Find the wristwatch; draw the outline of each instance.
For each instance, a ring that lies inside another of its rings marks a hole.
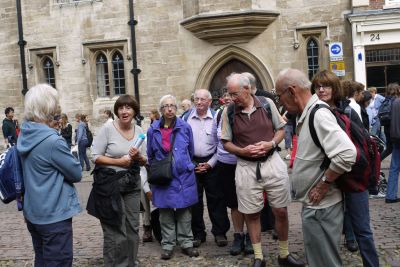
[[[332,181],[328,181],[328,178],[324,175],[321,180],[325,183],[330,185],[330,184],[334,183]]]

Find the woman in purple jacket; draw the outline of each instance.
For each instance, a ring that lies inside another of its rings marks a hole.
[[[200,254],[193,246],[193,236],[191,226],[191,212],[190,207],[194,204],[198,202],[196,182],[194,172],[195,165],[192,163],[192,159],[194,150],[193,135],[191,128],[186,122],[176,116],[177,107],[176,98],[171,95],[165,95],[160,100],[160,110],[162,117],[151,125],[147,133],[147,147],[148,161],[151,166],[153,160],[160,160],[166,157],[172,149],[173,161],[172,170],[173,178],[172,182],[166,186],[151,185],[153,206],[159,208],[162,239],[161,243],[162,249],[161,258],[167,260],[171,258],[173,254],[173,249],[177,240],[181,247],[183,253],[191,257],[196,257]],[[173,145],[171,145],[173,136],[175,136],[175,140]]]

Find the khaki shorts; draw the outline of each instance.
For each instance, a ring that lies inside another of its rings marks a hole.
[[[238,200],[238,207],[239,211],[245,214],[253,214],[261,211],[264,205],[264,200],[263,193],[265,190],[269,202],[272,208],[279,208],[286,207],[291,203],[290,190],[290,184],[286,165],[277,152],[276,152],[266,161],[261,163],[260,171],[261,171],[262,180],[257,181],[256,176],[256,172],[257,162],[248,161],[238,158],[235,176],[236,189]]]

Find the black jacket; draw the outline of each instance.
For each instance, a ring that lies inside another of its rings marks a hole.
[[[15,144],[17,140],[16,130],[16,126],[14,121],[6,118],[3,121],[2,128],[4,139],[8,140],[10,143]]]
[[[128,192],[128,187],[132,190],[136,189],[131,185],[135,184],[135,179],[140,178],[135,167],[135,170],[121,171],[116,171],[110,168],[100,166],[96,166],[93,171],[94,177],[93,187],[88,200],[87,206],[86,208],[89,214],[99,219],[103,223],[113,225],[120,226],[122,222],[122,202],[121,193]]]

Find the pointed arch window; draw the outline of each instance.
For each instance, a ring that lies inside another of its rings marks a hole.
[[[98,95],[102,97],[109,96],[111,95],[109,83],[109,78],[108,65],[107,58],[104,53],[100,53],[96,58],[96,75],[97,85]]]
[[[122,55],[118,52],[113,53],[112,62],[112,66],[113,80],[114,94],[117,95],[125,94],[125,86],[124,67],[124,63]]]
[[[307,50],[308,76],[310,80],[313,78],[314,74],[316,74],[318,72],[319,68],[319,49],[317,41],[313,38],[310,38],[308,42],[307,43]]]
[[[52,86],[54,88],[56,88],[55,80],[55,76],[54,65],[52,59],[49,57],[45,57],[43,61],[43,65],[42,65],[44,76],[45,82]]]

